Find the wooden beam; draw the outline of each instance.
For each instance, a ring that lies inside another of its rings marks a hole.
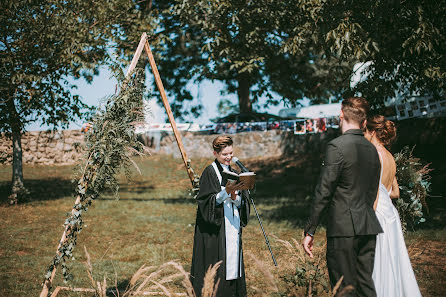
[[[45,280],[42,290],[40,294],[40,297],[47,297],[52,284],[53,279],[54,279],[57,268],[57,265],[54,265],[53,268],[50,278]],[[68,223],[65,227],[63,234],[59,243],[56,251],[56,255],[60,255],[60,254],[59,250],[65,241],[66,241],[69,230],[70,225]],[[78,195],[77,197],[74,205],[78,205],[80,202],[81,197]],[[72,213],[73,214],[76,210],[73,206]]]
[[[144,32],[141,37],[139,44],[136,50],[130,65],[125,76],[127,78],[129,74],[133,71],[136,66],[142,52],[144,48],[147,38],[147,34]]]
[[[156,84],[160,92],[163,104],[165,108],[175,137],[182,157],[184,163],[189,177],[193,186],[195,186],[195,180],[194,173],[187,158],[187,157],[182,140],[181,135],[178,130],[176,124],[173,114],[171,110],[161,78],[156,65],[155,60],[149,45],[148,41],[146,39],[144,46],[146,52],[148,56],[150,65],[152,69],[153,75],[154,75]]]

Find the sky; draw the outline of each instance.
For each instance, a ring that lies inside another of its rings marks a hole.
[[[195,99],[189,104],[192,106],[199,102],[203,105],[201,116],[197,118],[191,116],[181,123],[188,122],[202,124],[209,123],[211,119],[218,117],[217,104],[222,99],[228,99],[233,103],[237,103],[237,96],[233,94],[221,96],[220,91],[224,88],[224,84],[218,81],[211,81],[207,80],[197,84],[190,84],[189,88]],[[113,94],[115,90],[117,82],[112,76],[106,67],[100,69],[100,74],[93,79],[92,83],[87,83],[84,79],[72,80],[78,87],[78,89],[73,90],[72,94],[79,95],[86,104],[97,107],[102,98]],[[151,114],[145,117],[149,122],[156,123],[164,123],[167,118],[166,112],[163,106],[156,103],[156,99],[151,99],[149,103]],[[271,106],[266,109],[261,107],[257,112],[267,112],[273,114],[278,115],[280,109],[286,108],[281,102],[278,106]],[[40,122],[34,122],[25,128],[29,131],[46,130],[51,127],[44,125],[42,127]],[[75,122],[70,122],[68,129],[80,129],[83,122],[79,120]],[[261,105],[267,101],[264,99],[259,102]],[[146,86],[152,88],[148,80]],[[174,99],[168,96],[169,103]]]

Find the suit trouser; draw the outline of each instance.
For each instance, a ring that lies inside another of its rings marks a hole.
[[[365,236],[343,237],[327,237],[327,263],[331,286],[334,287],[339,279],[344,275],[344,278],[338,291],[339,294],[345,287],[350,285],[354,288],[350,293],[342,296],[360,296],[375,297],[376,293],[372,277],[376,242],[376,235],[363,235]]]

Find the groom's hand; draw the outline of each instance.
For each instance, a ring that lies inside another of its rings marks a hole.
[[[302,244],[305,251],[310,257],[311,258],[313,258],[313,254],[312,252],[313,248],[313,244],[314,238],[312,236],[308,235],[307,234],[304,238],[303,242]]]

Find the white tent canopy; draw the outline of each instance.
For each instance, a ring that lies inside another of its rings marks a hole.
[[[284,117],[307,118],[313,118],[311,119],[320,118],[326,118],[335,117],[339,116],[341,108],[341,103],[335,103],[331,104],[312,105],[305,107],[297,108],[283,109],[279,111],[279,116]]]

